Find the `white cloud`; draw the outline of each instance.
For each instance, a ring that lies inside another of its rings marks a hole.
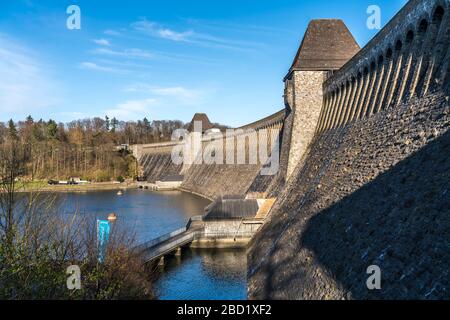
[[[110,117],[115,117],[122,120],[134,120],[142,118],[148,116],[150,113],[150,107],[154,106],[158,103],[157,99],[149,98],[148,99],[136,100],[129,100],[123,103],[118,104],[117,106],[111,109],[106,110],[106,114]]]
[[[183,105],[188,106],[197,105],[201,103],[205,95],[205,93],[201,90],[186,88],[182,86],[161,87],[157,87],[142,83],[136,83],[125,88],[125,92],[141,93],[145,93],[153,95],[158,97],[158,100],[163,100],[160,98],[164,98],[167,104],[178,105]]]
[[[194,35],[194,32],[190,30],[189,31],[179,32],[166,28],[160,26],[157,23],[145,20],[141,20],[132,24],[132,28],[138,31],[145,33],[149,35],[166,39],[179,42],[180,41],[189,41],[190,37]]]
[[[135,48],[129,49],[125,49],[121,51],[113,50],[106,48],[99,48],[94,51],[94,53],[106,55],[124,57],[129,58],[150,59],[154,58],[155,56],[154,54],[146,50],[139,49]]]
[[[93,42],[97,44],[97,45],[106,46],[110,46],[111,44],[109,40],[105,39],[93,39]]]
[[[120,32],[115,30],[109,29],[107,30],[106,31],[105,29],[104,34],[111,36],[120,36],[123,34]]]
[[[97,64],[92,62],[83,62],[79,64],[82,69],[91,70],[104,72],[117,73],[124,72],[124,70],[103,66]]]
[[[192,31],[182,32],[178,32],[168,29],[161,29],[157,31],[159,36],[162,38],[171,40],[176,41],[187,41],[190,36],[194,34],[194,32]]]
[[[56,106],[58,91],[55,84],[46,74],[47,66],[44,66],[34,55],[34,51],[30,50],[4,34],[0,34],[0,117],[23,117],[25,114],[34,113],[38,110]]]
[[[142,20],[132,23],[131,28],[146,35],[158,38],[166,39],[178,42],[183,42],[210,48],[215,48],[239,51],[255,51],[255,46],[261,46],[258,43],[245,41],[237,41],[219,37],[205,33],[201,33],[190,30],[179,32],[162,26],[158,23],[142,19]]]

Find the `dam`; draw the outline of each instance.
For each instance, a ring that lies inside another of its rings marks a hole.
[[[186,140],[158,144],[130,146],[140,165],[140,175],[151,184],[172,175],[182,176],[178,189],[215,201],[207,213],[198,219],[195,229],[189,226],[167,238],[147,243],[150,258],[160,258],[159,252],[177,251],[179,246],[166,243],[169,238],[180,245],[193,244],[200,239],[211,245],[219,245],[213,233],[226,230],[222,240],[229,239],[241,232],[248,248],[248,298],[255,299],[449,299],[450,229],[449,175],[450,171],[450,108],[449,104],[450,86],[450,5],[448,0],[410,0],[392,20],[361,49],[342,20],[334,19],[319,19],[310,22],[293,62],[284,79],[284,109],[263,119],[241,127],[231,134],[207,134],[212,127],[206,114],[195,114],[192,124],[199,121],[206,132],[197,132],[201,137],[198,150],[190,163],[173,163],[173,149],[186,147]],[[383,276],[383,285],[381,290],[367,290],[367,268],[372,265],[380,266]],[[216,156],[232,149],[232,159],[242,157],[246,161],[237,164],[219,163]],[[240,137],[244,142],[244,154],[238,154],[234,147]],[[255,155],[261,150],[269,152],[269,159],[261,159]],[[277,170],[267,175],[267,167],[275,164]],[[255,149],[248,143],[251,139],[258,142]],[[212,161],[205,164],[205,153]]]

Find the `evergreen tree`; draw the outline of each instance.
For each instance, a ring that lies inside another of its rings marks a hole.
[[[8,127],[9,137],[14,140],[17,140],[18,138],[18,132],[15,124],[13,120],[11,118],[8,123]]]
[[[118,125],[119,123],[119,122],[114,116],[113,119],[111,121],[111,132],[115,133]]]
[[[28,125],[30,125],[34,123],[34,120],[30,114],[26,119],[27,126]]]
[[[151,131],[151,124],[149,120],[145,117],[143,120],[144,129],[145,131],[145,135],[148,136],[148,135]]]
[[[108,116],[105,116],[105,125],[106,131],[108,131],[109,133],[110,129],[110,120]]]
[[[47,124],[47,132],[48,136],[52,139],[56,139],[58,134],[58,126],[56,122],[54,120],[50,119]]]

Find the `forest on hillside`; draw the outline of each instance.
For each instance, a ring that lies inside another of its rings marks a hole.
[[[99,182],[115,180],[125,178],[135,178],[136,172],[136,160],[127,152],[118,152],[115,147],[122,144],[140,144],[170,141],[172,132],[176,129],[188,127],[185,123],[178,121],[165,120],[159,121],[150,121],[146,118],[136,121],[120,121],[115,118],[111,119],[107,117],[78,120],[67,123],[58,123],[53,120],[35,120],[30,116],[23,121],[15,122],[11,120],[5,123],[0,122],[0,146],[10,141],[19,146],[26,164],[23,170],[22,177],[29,180],[58,179],[64,180],[73,177],[79,177],[85,180]]]

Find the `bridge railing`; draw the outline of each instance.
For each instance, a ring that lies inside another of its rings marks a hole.
[[[246,238],[253,237],[257,231],[253,232],[246,231],[240,232],[206,232],[204,231],[197,235],[206,238],[231,238],[229,239],[238,238]]]
[[[189,229],[193,222],[203,221],[203,217],[202,215],[198,215],[196,216],[192,216],[185,227],[181,228],[169,233],[163,235],[149,241],[143,243],[139,245],[134,248],[135,250],[140,251],[148,249],[159,244],[164,241],[168,240],[171,238],[181,234],[185,232]]]
[[[143,243],[135,247],[134,250],[139,251],[137,252],[142,251],[148,249],[157,245],[158,244],[171,238],[181,234],[187,231],[187,227],[183,227],[170,233],[165,234],[159,237],[149,241]]]
[[[149,258],[149,259],[153,259],[156,257],[160,256],[177,248],[183,245],[184,244],[191,242],[195,239],[196,235],[196,231],[185,234],[184,236],[183,236],[160,247],[156,247],[158,248],[152,252]]]
[[[256,232],[241,232],[234,234],[229,233],[231,232],[206,232],[203,230],[191,230],[182,236],[166,243],[159,247],[155,246],[158,244],[171,238],[163,239],[170,234],[168,234],[158,238],[147,243],[155,243],[149,246],[142,245],[142,249],[139,251],[141,252],[152,249],[154,246],[154,251],[147,252],[146,260],[148,261],[153,260],[166,254],[170,252],[179,247],[198,239],[218,238],[239,239],[243,239],[252,238]],[[183,234],[185,232],[177,233],[183,229],[180,229],[172,233],[174,238],[177,235]]]

